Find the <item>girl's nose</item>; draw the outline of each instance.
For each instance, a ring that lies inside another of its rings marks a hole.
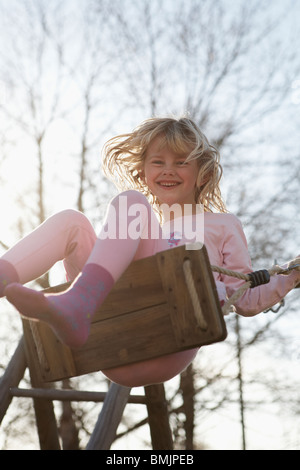
[[[174,166],[165,166],[163,169],[163,174],[174,174],[175,172],[174,168],[172,167]]]

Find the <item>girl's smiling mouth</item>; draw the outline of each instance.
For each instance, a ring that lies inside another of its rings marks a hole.
[[[175,181],[171,181],[163,180],[161,181],[157,181],[156,184],[157,184],[165,189],[171,189],[175,187],[176,187],[182,183]]]

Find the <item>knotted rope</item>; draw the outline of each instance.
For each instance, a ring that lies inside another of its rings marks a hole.
[[[37,324],[37,322],[33,321],[29,321],[29,323],[32,335],[37,351],[39,362],[44,370],[50,371],[50,368],[46,355],[40,335]]]
[[[285,275],[289,274],[291,271],[296,270],[300,271],[300,257],[298,257],[289,262],[288,266],[284,268],[278,265],[273,265],[270,269],[266,270],[257,271],[247,274],[234,271],[219,267],[220,266],[211,265],[212,271],[234,277],[245,281],[237,291],[227,300],[222,308],[223,314],[226,315],[230,312],[232,305],[239,300],[244,293],[249,288],[253,288],[259,285],[265,284],[270,281],[270,277],[276,275],[280,274]]]
[[[219,266],[211,265],[212,272],[215,272],[240,279],[245,281],[240,287],[225,303],[222,308],[223,315],[227,315],[230,311],[232,306],[238,301],[247,290],[269,282],[271,276],[279,274],[287,275],[294,270],[300,271],[300,257],[298,257],[291,261],[290,261],[287,267],[283,268],[277,265],[273,265],[270,269],[266,270],[255,271],[251,273],[243,273],[227,269]],[[193,306],[196,318],[200,328],[205,329],[208,327],[202,311],[191,270],[191,261],[187,258],[183,263],[183,269],[187,287],[189,291]]]
[[[191,267],[191,261],[187,258],[183,263],[183,270],[187,287],[189,292],[192,303],[193,304],[194,312],[197,322],[201,329],[206,330],[208,326],[203,314],[199,299],[194,282]]]

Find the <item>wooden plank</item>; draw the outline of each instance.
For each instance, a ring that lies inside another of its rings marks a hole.
[[[50,328],[46,324],[40,323],[38,325],[38,332],[40,337],[40,347],[42,348],[42,352],[45,356],[45,362],[44,369],[45,373],[50,373],[50,370],[55,370],[57,375],[64,377],[69,376],[67,377],[76,376],[76,367],[74,363],[73,356],[71,349],[59,341],[59,340]],[[40,364],[44,363],[43,362],[40,357],[39,360]],[[36,345],[37,349],[37,353],[39,356],[38,345]],[[51,334],[51,341],[49,341],[49,337]],[[37,340],[34,338],[35,342]]]
[[[156,255],[160,270],[161,277],[168,303],[172,309],[171,318],[174,333],[180,350],[191,346],[192,343],[197,343],[203,345],[224,340],[226,337],[226,328],[213,276],[210,267],[208,256],[205,247],[200,250],[190,250],[180,249],[172,250],[174,255],[168,256],[170,252],[164,252]],[[202,329],[198,324],[191,298],[183,271],[183,264],[187,259],[190,263],[193,279],[193,283],[199,299],[203,315],[207,324],[207,329]]]
[[[107,297],[93,319],[93,323],[98,321],[99,317],[102,321],[107,318],[112,318],[119,315],[138,310],[151,306],[155,304],[165,303],[165,294],[161,283],[159,271],[155,257],[148,257],[134,262],[127,268],[121,277],[116,283]],[[61,292],[70,287],[71,283],[66,283],[59,286],[52,287],[45,290],[46,293]]]
[[[171,310],[170,317],[172,324],[178,347],[180,348],[188,342],[190,338],[190,334],[194,335],[196,327],[196,322],[193,315],[191,315],[193,308],[183,275],[182,263],[186,254],[186,250],[173,250],[172,257],[166,252],[157,255],[157,262],[159,266],[161,278],[167,300]]]
[[[51,329],[45,324],[41,322],[32,322],[37,330],[38,338],[36,339],[33,334],[31,322],[27,320],[23,319],[23,328],[24,332],[27,358],[31,371],[34,371],[34,376],[39,383],[46,382],[50,380],[56,380],[54,377],[62,378],[75,376],[77,374],[71,349],[61,343]],[[39,346],[41,347],[42,351],[39,351]]]
[[[117,317],[123,314],[140,310],[154,305],[158,305],[165,302],[165,295],[162,286],[159,272],[155,257],[149,257],[134,262],[130,265],[117,282],[103,303],[100,310],[94,317],[93,322],[97,322],[99,319],[103,320],[107,318]]]
[[[45,373],[43,364],[40,364],[35,343],[33,339],[30,326],[30,322],[27,320],[22,318],[23,328],[25,343],[25,348],[28,365],[29,365],[30,373],[35,375],[35,376],[39,382],[43,382],[47,380]]]
[[[84,374],[93,371],[111,368],[137,362],[169,353],[170,349],[176,349],[176,342],[172,331],[172,327],[169,316],[169,310],[166,305],[151,308],[121,316],[117,319],[111,319],[95,324],[90,336],[89,341],[83,347],[73,351],[73,356],[76,366],[78,375]]]

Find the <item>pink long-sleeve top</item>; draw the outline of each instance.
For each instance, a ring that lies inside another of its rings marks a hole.
[[[231,214],[204,213],[204,243],[207,249],[211,265],[215,265],[239,272],[246,273],[253,271],[246,238],[241,224],[238,218]],[[247,290],[235,305],[237,313],[246,316],[253,316],[269,308],[277,303],[291,290],[300,282],[300,271],[294,271],[287,275],[278,275],[272,276],[269,283]],[[244,281],[225,275],[214,273],[214,275],[220,296],[222,297],[222,288],[226,291],[228,298],[242,285]]]

